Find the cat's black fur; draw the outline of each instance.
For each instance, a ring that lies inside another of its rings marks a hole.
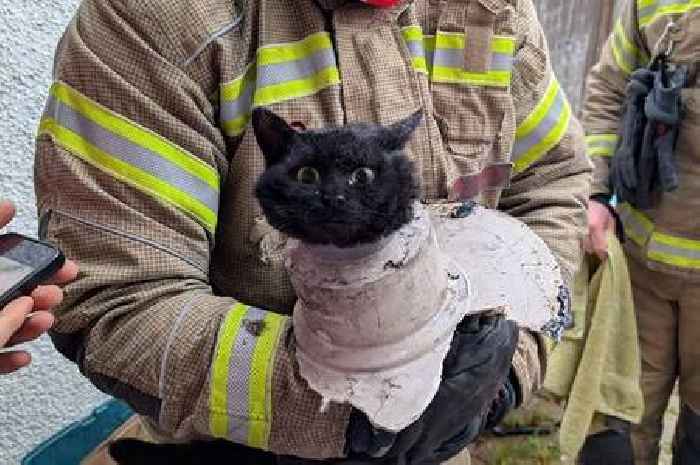
[[[272,112],[257,108],[253,113],[253,125],[257,139],[265,157],[266,169],[258,181],[255,192],[268,222],[282,233],[310,244],[332,244],[339,247],[348,247],[373,242],[392,233],[411,220],[413,216],[412,206],[418,195],[419,190],[413,164],[402,151],[422,117],[420,111],[391,126],[360,124],[321,130],[297,131]],[[305,175],[309,183],[300,182],[300,169]]]
[[[256,185],[256,195],[270,224],[283,233],[308,243],[346,247],[375,241],[392,233],[411,220],[413,216],[412,205],[420,193],[413,164],[402,151],[421,119],[420,111],[391,126],[360,124],[324,130],[297,131],[269,110],[256,109],[253,113],[253,124],[258,142],[265,156],[266,168]],[[177,445],[160,445],[127,439],[110,444],[109,452],[119,465],[213,465],[223,463],[239,465],[273,465],[281,461],[285,464],[310,465],[323,463],[280,457],[226,441],[198,441]],[[301,167],[311,167],[319,173],[318,182],[311,184],[300,183],[296,175]],[[375,174],[371,183],[350,183],[353,171],[369,169]]]

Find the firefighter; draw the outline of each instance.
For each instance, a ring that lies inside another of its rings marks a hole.
[[[268,107],[287,120],[311,129],[357,122],[392,123],[421,108],[424,118],[406,150],[420,172],[424,202],[473,200],[508,213],[530,226],[545,240],[559,260],[568,282],[579,262],[591,168],[584,149],[583,133],[552,70],[544,35],[531,0],[274,0],[170,0],[162,1],[84,0],[57,48],[53,83],[37,136],[36,188],[42,236],[56,242],[82,265],[80,278],[68,287],[52,337],[55,344],[98,388],[128,401],[146,420],[152,434],[163,439],[220,438],[278,454],[323,459],[368,452],[367,445],[355,445],[357,414],[347,405],[325,403],[298,375],[289,315],[296,299],[284,269],[283,238],[267,224],[253,195],[253,186],[265,163],[250,126],[251,108]],[[521,329],[509,374],[493,399],[485,399],[477,433],[514,406],[526,403],[542,382],[545,366],[544,335]],[[413,443],[400,433],[390,437],[388,444],[414,444],[401,452],[416,462],[452,456],[474,437],[473,418],[456,418],[445,431],[429,422],[450,417],[451,405],[473,402],[468,384],[436,397],[438,415],[426,415]],[[489,352],[485,360],[496,365],[502,351],[489,351],[473,341],[493,341],[494,347],[509,333],[503,319],[481,321],[456,339],[456,363],[466,364]],[[560,323],[548,329],[556,337],[567,318],[562,314]],[[384,442],[373,454],[392,453]],[[248,331],[251,321],[262,331]],[[455,366],[455,376],[469,370]],[[442,385],[450,387],[449,372]]]
[[[700,91],[697,72],[700,14],[696,1],[635,1],[627,0],[598,63],[591,72],[587,88],[583,121],[587,134],[588,152],[595,165],[592,198],[588,208],[589,226],[588,249],[604,258],[606,249],[606,231],[614,226],[616,214],[623,225],[636,310],[642,358],[642,388],[646,406],[641,423],[630,428],[636,465],[657,465],[663,417],[674,387],[678,383],[682,407],[675,440],[674,464],[688,465],[700,463],[700,349],[695,341],[700,335],[700,313],[697,308],[700,298],[700,227],[694,214],[700,203],[700,185],[695,177],[700,156],[696,138],[700,135],[697,101]],[[617,194],[617,208],[613,211],[610,202],[612,194]]]

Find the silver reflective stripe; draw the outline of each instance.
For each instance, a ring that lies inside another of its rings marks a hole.
[[[626,234],[636,243],[641,246],[646,245],[647,239],[651,233],[635,216],[628,205],[624,204],[618,208],[618,213],[623,224]]]
[[[508,71],[512,70],[514,61],[514,57],[504,54],[494,53],[492,56],[491,71]]]
[[[251,111],[255,86],[250,82],[243,85],[246,85],[242,93],[237,99],[230,101],[225,101],[221,107],[221,117],[222,121],[229,121],[245,115]]]
[[[149,150],[120,137],[81,115],[68,106],[63,104],[51,95],[47,103],[45,115],[54,119],[62,126],[78,134],[99,149],[113,157],[120,160],[164,181],[183,192],[200,201],[215,213],[218,211],[219,193],[206,183],[182,169],[168,160]]]
[[[423,44],[421,41],[407,41],[406,44],[410,52],[413,57],[425,57],[425,52]]]
[[[464,50],[459,49],[441,48],[436,48],[434,55],[430,57],[426,60],[432,65],[453,68],[463,69],[465,65],[464,54]],[[511,71],[513,64],[513,57],[508,55],[497,53],[493,53],[492,55],[491,68],[490,66],[491,71]]]
[[[253,335],[246,327],[246,321],[264,321],[267,312],[254,307],[249,307],[244,316],[232,350],[228,374],[228,413],[230,417],[229,426],[229,437],[232,441],[247,445],[249,438],[249,428],[248,419],[250,415],[249,409],[250,389],[249,378],[257,336]]]
[[[260,66],[257,67],[257,87],[259,88],[296,80],[308,77],[330,67],[335,67],[336,63],[335,57],[335,53],[333,49],[322,49],[303,59],[292,61]]]
[[[546,137],[561,120],[562,115],[566,109],[566,98],[560,86],[557,90],[557,94],[551,106],[546,115],[533,131],[521,139],[516,139],[513,150],[513,159],[516,160],[535,146],[542,142]]]
[[[652,241],[650,241],[648,248],[649,252],[653,252],[660,253],[666,255],[670,255],[682,257],[694,260],[700,260],[700,250],[696,250],[683,248],[674,247],[669,245],[658,242],[652,237]]]

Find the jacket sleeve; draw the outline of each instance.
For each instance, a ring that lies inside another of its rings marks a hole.
[[[274,312],[248,306],[214,293],[208,279],[210,255],[214,246],[220,189],[228,169],[227,146],[216,122],[216,62],[207,53],[185,65],[188,48],[206,40],[181,29],[192,23],[205,35],[223,25],[211,23],[227,9],[211,12],[207,2],[145,2],[110,0],[85,0],[58,46],[51,94],[41,121],[36,146],[36,189],[42,236],[52,240],[81,265],[79,280],[69,286],[52,335],[55,344],[99,389],[128,401],[137,412],[150,418],[160,433],[175,439],[218,437],[283,454],[313,458],[342,457],[350,407],[333,403],[322,408],[322,398],[310,390],[295,370],[289,318]]]
[[[581,257],[580,244],[585,229],[586,219],[585,205],[589,192],[591,166],[583,148],[583,134],[579,124],[572,114],[571,108],[562,89],[553,73],[544,34],[531,0],[518,2],[518,38],[512,81],[517,128],[512,158],[513,174],[510,187],[504,191],[500,203],[502,210],[521,220],[541,236],[559,260],[566,283],[571,283]],[[523,330],[513,363],[524,401],[541,386],[546,364],[545,351],[540,337]]]
[[[619,139],[618,135],[619,123],[622,117],[626,86],[629,76],[633,70],[648,63],[649,59],[649,51],[639,30],[637,2],[633,0],[626,0],[620,16],[616,22],[612,33],[604,46],[600,59],[589,74],[586,87],[582,121],[586,132],[587,152],[594,164],[594,176],[592,190],[593,195],[611,195],[609,183],[609,165]]]

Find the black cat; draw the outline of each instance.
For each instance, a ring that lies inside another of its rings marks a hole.
[[[258,142],[265,156],[266,169],[257,183],[256,194],[267,220],[273,227],[289,236],[310,244],[332,244],[339,247],[347,247],[372,242],[395,231],[413,218],[412,206],[418,195],[418,184],[412,163],[402,151],[423,115],[419,112],[391,126],[360,124],[321,130],[297,131],[269,110],[258,109],[253,112],[253,124]]]
[[[313,244],[330,244],[341,248],[373,242],[394,232],[413,218],[413,204],[420,194],[413,164],[402,151],[423,116],[419,111],[392,126],[361,124],[321,130],[297,130],[269,110],[255,109],[252,119],[256,137],[265,157],[266,168],[258,181],[255,193],[270,225],[289,236]],[[310,465],[318,462],[282,457],[225,441],[198,441],[177,445],[159,445],[128,439],[110,444],[110,453],[119,465],[197,465],[227,463],[238,465],[272,465],[276,463]]]

